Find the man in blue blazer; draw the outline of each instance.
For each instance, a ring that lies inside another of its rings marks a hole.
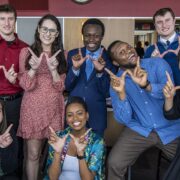
[[[176,85],[180,85],[180,64],[177,56],[179,51],[180,51],[180,39],[179,34],[175,32],[175,24],[176,20],[175,19],[175,15],[171,8],[163,8],[158,10],[157,10],[153,16],[153,20],[158,36],[158,40],[155,44],[150,46],[146,51],[144,58],[155,57],[159,57],[164,58],[167,63],[171,66],[173,73],[174,80]]]
[[[111,69],[113,68],[111,61],[110,61],[106,51],[102,45],[101,47],[101,42],[103,38],[105,30],[104,24],[98,19],[89,19],[82,25],[82,33],[83,37],[84,47],[78,49],[74,49],[68,52],[67,60],[68,62],[68,71],[65,83],[66,89],[69,92],[70,96],[79,96],[83,98],[86,102],[88,106],[89,115],[88,126],[92,128],[95,132],[102,136],[107,125],[106,97],[110,96],[109,95],[109,86],[110,80],[107,74],[104,70],[104,66]],[[77,122],[75,125],[79,125]]]

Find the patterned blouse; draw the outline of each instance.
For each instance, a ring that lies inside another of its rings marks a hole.
[[[104,180],[105,178],[105,157],[106,151],[104,141],[101,137],[94,133],[95,132],[90,131],[87,136],[88,140],[88,143],[85,150],[85,160],[87,163],[89,170],[94,172],[96,173],[95,180]],[[68,148],[71,138],[72,137],[68,136],[65,143],[62,154],[61,155],[61,168],[62,168],[65,157],[67,153]],[[54,152],[53,148],[50,146],[49,145],[49,150],[46,168],[48,169],[48,167],[52,164],[53,160]],[[69,127],[64,130],[65,131],[57,132],[57,134],[59,137],[63,137],[67,134],[71,132],[71,128]],[[47,176],[43,179],[45,180],[49,180],[49,177]]]

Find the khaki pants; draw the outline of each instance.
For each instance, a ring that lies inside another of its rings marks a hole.
[[[109,155],[108,160],[108,180],[124,180],[125,178],[124,176],[126,172],[128,166],[133,164],[142,152],[153,146],[155,146],[162,150],[167,156],[168,158],[172,159],[174,156],[176,152],[178,140],[177,139],[166,145],[163,145],[163,144],[160,139],[156,132],[152,131],[148,137],[145,137],[130,129],[126,127],[121,134],[115,145],[113,147]]]

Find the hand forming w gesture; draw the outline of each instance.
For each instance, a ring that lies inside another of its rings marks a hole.
[[[163,91],[165,98],[169,99],[173,99],[175,94],[176,90],[180,89],[180,86],[177,86],[175,87],[168,72],[166,71],[167,80],[166,84],[163,89]]]
[[[127,70],[128,73],[131,77],[133,81],[141,87],[145,86],[147,83],[147,72],[140,67],[140,58],[138,57],[137,63],[135,68],[133,72],[129,70]]]
[[[127,73],[127,71],[124,71],[122,75],[120,76],[122,77],[118,77],[109,70],[110,69],[105,68],[105,71],[110,75],[111,81],[111,85],[114,90],[119,93],[121,93],[125,91],[125,77]]]
[[[78,54],[74,55],[72,58],[73,68],[76,70],[78,70],[84,62],[88,57],[88,56],[83,57],[81,51],[80,47],[79,50]]]
[[[59,63],[57,59],[56,60],[56,56],[62,51],[60,50],[58,50],[54,55],[49,58],[47,54],[45,54],[47,62],[48,67],[51,72],[57,69],[57,67]]]
[[[11,129],[13,125],[11,124],[1,136],[0,134],[0,146],[1,148],[5,148],[9,146],[12,142],[13,140],[9,132],[10,132]]]
[[[97,70],[95,71],[102,72],[106,64],[106,63],[102,57],[102,55],[104,48],[103,49],[102,47],[101,52],[97,60],[93,59],[91,56],[89,57],[92,61],[94,65],[94,68]]]
[[[57,136],[55,132],[52,127],[49,127],[50,131],[50,135],[48,143],[52,146],[55,151],[55,152],[60,153],[62,152],[66,139],[68,135],[68,134],[65,136],[61,138],[62,137]]]
[[[8,71],[3,64],[2,66],[1,64],[0,69],[2,69],[3,70],[5,77],[10,83],[14,84],[16,82],[17,74],[14,69],[14,65],[13,63]]]
[[[30,61],[29,59],[29,63],[31,67],[31,69],[36,70],[38,69],[41,63],[43,55],[45,54],[43,53],[41,53],[40,57],[37,57],[35,53],[29,48],[28,49],[31,54],[32,55]]]
[[[84,153],[86,147],[88,143],[87,134],[88,136],[88,134],[91,130],[91,128],[89,129],[79,138],[77,138],[71,134],[70,135],[73,140],[77,150],[77,154],[81,156],[85,154]]]

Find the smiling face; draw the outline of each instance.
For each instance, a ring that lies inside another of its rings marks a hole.
[[[9,13],[5,12],[0,12],[0,32],[1,36],[5,37],[14,34],[15,27],[15,23],[16,21],[14,13],[8,12]]]
[[[68,105],[66,109],[66,119],[67,123],[72,129],[76,131],[80,131],[84,132],[86,128],[86,123],[89,117],[88,113],[81,104],[77,103],[73,103],[69,105]]]
[[[175,31],[175,20],[172,16],[170,12],[167,12],[164,16],[160,16],[160,15],[155,17],[155,26],[157,33],[161,36],[166,39],[170,39],[168,38],[171,37]]]
[[[46,19],[46,21],[45,19],[39,28],[38,26],[39,37],[41,41],[42,45],[42,47],[48,47],[50,48],[52,44],[58,35],[57,27],[55,23],[51,20],[50,19]]]
[[[138,57],[136,52],[134,48],[128,44],[123,42],[124,43],[120,42],[119,42],[117,43],[113,46],[111,50],[111,54],[113,61],[117,62],[118,63],[120,67],[127,68],[127,69],[130,68],[134,68],[136,66],[137,60]]]
[[[101,26],[99,25],[93,24],[89,24],[85,26],[83,32],[83,38],[85,47],[90,51],[93,52],[95,51],[100,47],[102,39],[103,39]]]

